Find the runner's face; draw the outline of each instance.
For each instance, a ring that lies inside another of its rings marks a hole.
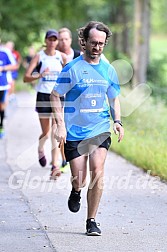
[[[99,58],[103,51],[105,45],[106,37],[106,33],[102,31],[99,31],[94,28],[92,29],[91,29],[89,33],[89,37],[86,43],[85,48],[86,55],[91,59],[95,59]]]
[[[54,36],[47,38],[46,41],[46,45],[48,49],[55,49],[57,47],[58,43],[58,39]]]
[[[71,46],[72,40],[69,33],[67,32],[61,32],[59,35],[59,47],[62,52],[65,50],[69,49]]]

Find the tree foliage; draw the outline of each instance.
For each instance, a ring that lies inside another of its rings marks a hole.
[[[7,5],[5,0],[0,0],[1,5],[0,12],[0,24],[1,30],[0,32],[2,41],[12,40],[16,43],[17,47],[23,48],[26,45],[28,45],[35,41],[41,41],[41,32],[42,32],[49,28],[53,28],[58,29],[63,26],[66,26],[70,28],[74,34],[74,40],[76,40],[76,29],[82,26],[90,20],[99,20],[104,22],[111,26],[112,17],[114,16],[115,9],[118,8],[121,2],[131,2],[127,0],[91,0],[93,1],[85,0],[81,1],[65,0],[52,0],[48,1],[44,0],[26,0],[22,1],[18,0],[9,0]],[[114,22],[112,28],[114,28]]]
[[[56,1],[51,0],[47,2],[44,0],[34,0],[36,1],[30,0],[26,1],[14,0],[8,0],[8,5],[5,0],[1,0],[1,4],[4,8],[0,8],[0,20],[1,34],[1,38],[2,42],[8,40],[14,40],[18,47],[22,47],[26,44],[30,44],[33,41],[39,40],[40,34],[42,29],[44,29],[47,24],[46,20],[50,20],[54,19],[54,16],[57,15],[58,10],[55,8],[53,11],[54,2]]]
[[[105,50],[105,52],[110,61],[118,58],[124,56],[130,57],[132,53],[133,38],[134,14],[134,1],[128,0],[84,0],[80,1],[66,0],[26,0],[22,1],[18,0],[0,0],[0,37],[3,43],[10,39],[14,41],[17,49],[23,52],[25,47],[29,47],[32,43],[37,42],[43,43],[44,33],[48,28],[53,28],[57,29],[66,26],[73,32],[73,46],[77,47],[77,34],[76,30],[84,25],[91,20],[97,20],[106,23],[110,28],[113,33],[110,43]],[[167,19],[166,12],[166,1],[151,0],[152,22],[152,30],[166,32],[166,24]]]
[[[151,23],[152,31],[153,33],[162,34],[167,34],[167,19],[166,4],[166,0],[160,0],[162,1],[156,0],[152,1],[151,2],[151,11],[152,14],[151,19]]]

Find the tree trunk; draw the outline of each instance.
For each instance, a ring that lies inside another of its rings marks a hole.
[[[150,0],[135,0],[135,21],[134,42],[134,49],[132,57],[133,61],[134,74],[132,82],[134,87],[135,86],[142,83],[146,83],[146,75],[149,58],[149,47],[150,27]]]
[[[112,43],[113,49],[112,47],[113,57],[115,59],[117,59],[120,52],[130,56],[129,53],[129,35],[128,22],[129,20],[126,8],[127,4],[128,3],[124,0],[120,0],[115,3],[114,8],[111,7],[110,22],[116,27],[116,31],[113,33],[112,38]]]
[[[122,20],[123,18],[122,23],[124,24],[124,28],[122,34],[122,49],[123,53],[129,56],[130,56],[130,52],[129,37],[129,32],[128,23],[129,19],[128,21],[128,16],[125,9],[125,5],[124,7],[124,10],[122,14]]]

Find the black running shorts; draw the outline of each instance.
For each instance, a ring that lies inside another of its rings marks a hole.
[[[52,110],[50,102],[50,94],[42,93],[38,92],[37,94],[36,103],[36,111],[40,114],[46,115],[50,115],[52,112]]]
[[[80,141],[66,141],[66,143],[64,145],[64,149],[66,160],[67,162],[82,155],[88,155],[92,153],[93,151],[94,150],[99,147],[100,148],[105,148],[108,150],[111,144],[111,140],[110,133],[106,132],[106,133],[101,134],[92,138]]]
[[[0,92],[0,101],[1,103],[5,103],[6,102],[6,98],[7,96],[8,90],[3,90],[1,91]]]
[[[37,92],[39,93],[37,93],[36,104],[36,111],[40,114],[44,116],[50,116],[52,112],[52,109],[50,99],[50,94],[44,93]],[[60,97],[61,103],[63,108],[64,102],[64,97]]]

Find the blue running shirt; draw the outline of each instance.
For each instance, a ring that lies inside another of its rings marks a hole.
[[[98,135],[105,132],[110,132],[110,112],[109,114],[110,106],[109,108],[107,97],[111,99],[116,97],[120,93],[120,89],[117,75],[115,69],[109,64],[105,61],[101,59],[99,64],[90,64],[84,60],[82,55],[81,55],[66,65],[63,69],[58,78],[54,87],[54,90],[62,96],[65,95],[65,104],[64,113],[65,121],[67,132],[67,140],[72,141],[87,139]]]
[[[16,62],[13,55],[12,54],[9,49],[8,49],[4,47],[0,47],[0,66],[2,66],[11,65],[9,64],[15,65],[16,63]],[[0,73],[0,91],[3,90],[8,90],[10,87],[8,78],[9,79],[11,79],[11,72],[9,71],[3,71],[1,72]]]

